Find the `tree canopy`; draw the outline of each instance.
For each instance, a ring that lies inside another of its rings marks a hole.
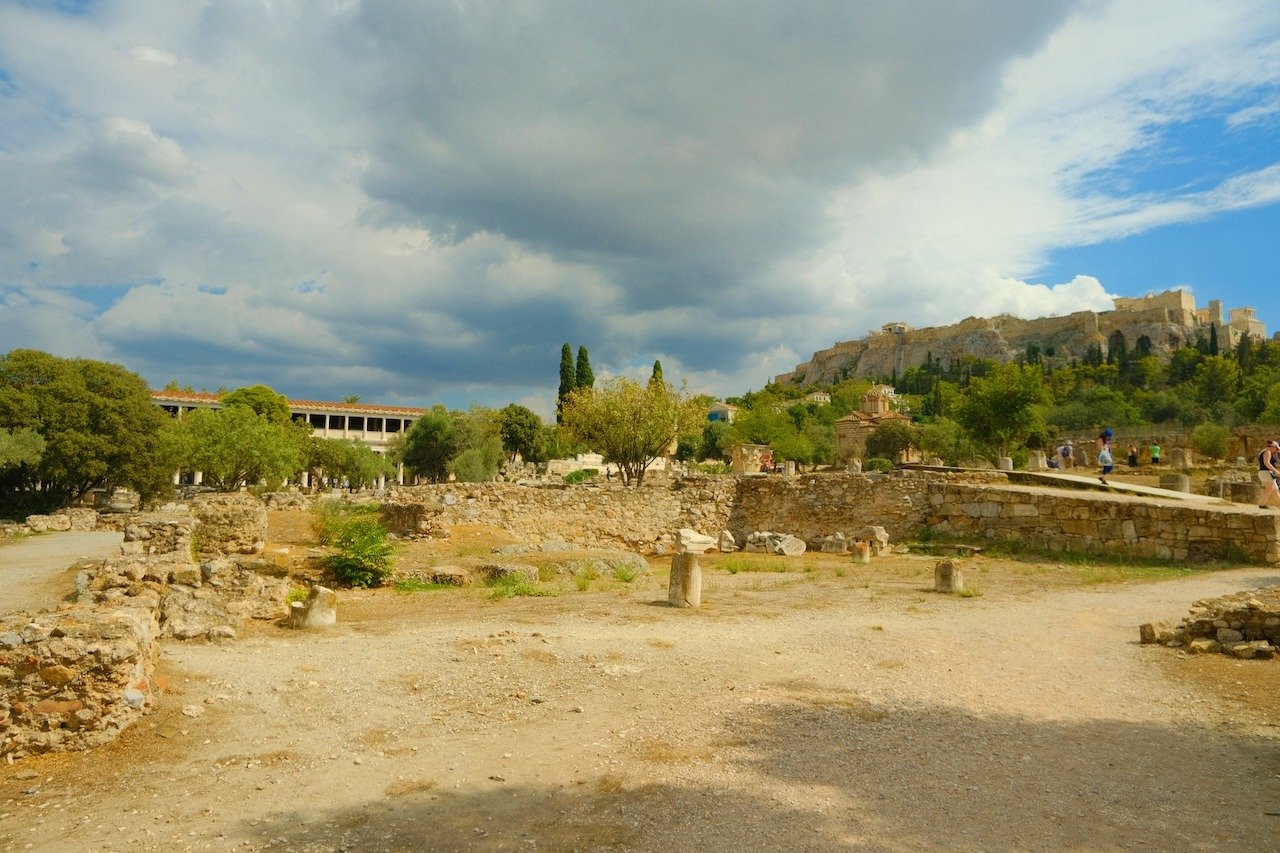
[[[287,422],[274,421],[256,413],[249,405],[234,405],[216,409],[196,409],[172,423],[164,439],[165,455],[174,467],[202,472],[206,484],[223,491],[234,491],[245,485],[253,485],[263,481],[272,486],[278,486],[301,469],[306,458],[306,431]]]
[[[564,408],[564,424],[585,444],[619,466],[625,483],[640,486],[645,472],[655,459],[668,452],[679,438],[693,434],[701,428],[706,412],[682,389],[678,390],[668,383],[650,382],[645,385],[619,376],[593,390],[582,389],[571,395]]]
[[[0,500],[9,507],[30,510],[66,505],[96,488],[132,487],[145,497],[161,493],[169,484],[169,474],[158,455],[157,437],[166,421],[165,413],[153,404],[147,384],[141,377],[117,365],[86,359],[62,359],[40,351],[18,349],[0,359],[0,429],[8,430],[11,437],[23,429],[39,435],[45,446],[37,461],[24,461],[0,469]]]

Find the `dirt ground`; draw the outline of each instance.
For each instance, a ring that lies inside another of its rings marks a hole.
[[[665,606],[666,564],[655,559],[653,577],[547,581],[548,596],[496,599],[488,589],[343,591],[336,628],[306,635],[255,622],[232,644],[166,644],[160,671],[167,688],[154,712],[108,748],[0,765],[0,850],[687,850],[915,850],[1280,849],[1280,662],[1190,656],[1137,644],[1138,623],[1182,617],[1194,599],[1280,582],[1277,567],[1171,571],[976,557],[962,563],[970,598],[932,594],[933,556],[894,555],[861,567],[846,559],[811,554],[789,560],[740,554],[704,558],[704,607],[695,613]],[[469,527],[443,542],[413,543],[399,557],[407,567],[466,563],[507,540],[493,531]],[[305,515],[273,512],[271,553],[296,559],[310,547]]]

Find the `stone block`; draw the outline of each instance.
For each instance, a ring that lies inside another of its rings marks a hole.
[[[735,538],[732,532],[728,530],[722,530],[718,539],[719,550],[723,553],[732,553],[737,550],[737,546]]]
[[[684,552],[673,555],[669,583],[668,602],[672,607],[696,609],[700,607],[701,597],[701,568],[694,554]]]
[[[935,566],[935,591],[946,593],[958,593],[963,591],[963,584],[962,573],[958,565],[953,560],[941,560]]]
[[[705,553],[719,548],[719,542],[711,536],[702,534],[690,528],[680,528],[675,535],[676,549],[677,553]]]
[[[288,627],[300,629],[323,628],[337,624],[337,593],[323,586],[316,586],[311,589],[308,599],[304,602],[298,601],[293,602],[287,623]]]

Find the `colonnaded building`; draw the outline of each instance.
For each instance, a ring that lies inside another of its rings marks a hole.
[[[299,400],[287,400],[292,420],[308,424],[316,437],[360,441],[381,455],[386,455],[391,438],[409,429],[413,422],[428,410],[422,408],[355,403],[345,403]],[[221,407],[220,396],[214,392],[152,391],[153,402],[177,418],[196,409],[216,409]],[[178,481],[187,484],[200,484],[200,472],[182,472]],[[397,482],[404,483],[403,465],[397,471]],[[309,473],[304,472],[302,485],[309,486]],[[385,487],[385,481],[379,481],[378,488]]]

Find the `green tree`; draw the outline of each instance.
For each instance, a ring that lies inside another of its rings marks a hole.
[[[69,504],[96,487],[109,490],[121,485],[136,489],[146,500],[165,492],[172,474],[158,454],[157,439],[168,418],[152,401],[149,388],[141,377],[115,364],[85,359],[62,359],[40,351],[18,349],[0,359],[0,427],[12,434],[24,429],[38,434],[45,443],[44,451],[36,463],[10,466],[0,470],[0,500],[10,511],[46,509]]]
[[[588,352],[585,346],[580,345],[577,352],[577,357],[574,374],[574,389],[591,388],[594,384],[594,375],[590,364]]]
[[[20,428],[12,431],[0,428],[0,469],[15,467],[21,465],[33,466],[38,464],[46,446],[45,440],[36,431],[26,428]]]
[[[899,462],[910,449],[920,447],[921,437],[920,428],[908,422],[896,420],[890,420],[877,425],[866,438],[866,449],[868,458],[882,458]]]
[[[557,424],[563,423],[563,408],[568,398],[577,388],[576,379],[576,373],[571,345],[566,341],[562,346],[559,373],[559,385],[557,397],[556,418]]]
[[[329,480],[331,485],[339,485],[345,482],[352,490],[374,485],[380,477],[391,477],[394,473],[394,466],[383,456],[361,441],[350,439],[330,439],[307,436],[305,444],[306,467],[312,472],[313,479],[321,475]]]
[[[1206,407],[1220,401],[1230,401],[1235,395],[1239,385],[1239,368],[1236,362],[1228,356],[1212,355],[1203,359],[1197,367],[1192,381],[1196,402]]]
[[[397,450],[400,460],[410,472],[436,483],[443,482],[447,477],[449,464],[462,449],[462,437],[459,433],[455,419],[443,405],[437,404],[417,419],[405,435],[403,443]]]
[[[265,385],[259,384],[240,388],[221,396],[219,403],[225,408],[236,406],[246,407],[259,416],[272,423],[287,423],[292,419],[287,398]]]
[[[1016,364],[1008,364],[997,368],[987,376],[973,379],[953,408],[955,418],[975,443],[993,449],[1001,456],[1006,455],[1044,425],[1040,407],[1049,400],[1041,372],[1037,369]]]
[[[306,459],[304,433],[288,422],[273,421],[258,414],[249,405],[233,405],[217,409],[199,409],[189,412],[173,423],[163,438],[164,455],[175,467],[202,472],[205,483],[223,491],[236,491],[242,486],[264,482],[274,488],[302,469]]]
[[[655,360],[651,371],[651,375],[649,380],[650,384],[660,384],[664,383],[663,372],[662,366],[660,360]]]
[[[655,459],[666,453],[679,438],[687,436],[701,427],[706,412],[683,389],[677,390],[667,383],[642,385],[632,380],[620,377],[609,380],[593,392],[583,389],[571,395],[564,408],[564,424],[582,441],[621,469],[624,482],[636,486],[641,486],[645,472]]]
[[[448,470],[458,482],[485,482],[494,480],[504,456],[499,424],[498,413],[480,406],[473,406],[469,412],[451,412],[458,444],[458,451],[448,464]]]
[[[503,448],[510,459],[514,460],[518,455],[526,461],[542,461],[540,451],[542,442],[543,426],[541,419],[536,413],[524,406],[512,403],[498,412],[499,433]]]

